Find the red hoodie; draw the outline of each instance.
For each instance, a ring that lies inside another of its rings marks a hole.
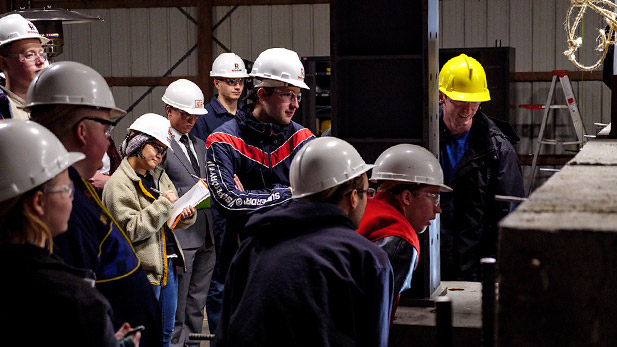
[[[418,236],[399,208],[399,203],[390,193],[377,193],[374,199],[369,199],[359,228],[357,232],[373,242],[388,236],[396,236],[402,238],[414,247],[418,254],[418,260],[420,255],[420,249]]]

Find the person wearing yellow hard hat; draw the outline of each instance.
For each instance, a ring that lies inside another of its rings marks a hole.
[[[509,203],[495,200],[495,195],[524,197],[522,173],[517,154],[513,146],[520,140],[511,125],[506,122],[490,118],[480,111],[480,103],[491,100],[485,70],[477,60],[462,53],[445,63],[440,72],[439,79],[440,123],[440,160],[444,175],[444,183],[452,188],[452,192],[443,193],[441,200],[441,280],[479,281],[480,259],[484,257],[496,257],[497,235],[497,223],[514,208]]]

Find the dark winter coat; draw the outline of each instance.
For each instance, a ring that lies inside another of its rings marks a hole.
[[[393,273],[386,254],[378,247],[354,231],[351,220],[337,206],[326,203],[314,203],[301,200],[292,200],[286,207],[280,206],[266,212],[254,214],[246,225],[248,237],[242,244],[231,265],[225,286],[222,315],[216,334],[216,346],[387,346],[388,331],[393,293]]]
[[[441,193],[441,264],[442,280],[480,281],[479,273],[480,259],[484,257],[495,257],[497,252],[498,221],[514,209],[510,202],[495,201],[495,195],[524,197],[522,173],[517,154],[513,146],[519,139],[514,130],[508,123],[490,118],[478,111],[474,117],[469,136],[469,147],[455,169],[450,182],[444,182],[454,190],[449,193]],[[451,139],[450,133],[443,121],[443,115],[440,122],[440,139],[441,157],[446,153],[445,146]]]

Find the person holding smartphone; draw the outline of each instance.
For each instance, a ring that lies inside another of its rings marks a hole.
[[[114,334],[111,318],[111,306],[102,294],[95,289],[94,271],[69,266],[53,253],[53,237],[67,231],[75,188],[68,174],[68,168],[85,157],[83,153],[67,151],[60,141],[48,130],[35,122],[13,119],[0,122],[0,157],[4,166],[0,173],[0,259],[6,264],[12,264],[7,267],[9,281],[0,286],[0,296],[5,299],[3,305],[3,317],[8,317],[1,326],[3,344],[11,346],[30,345],[138,346],[141,335],[136,334],[125,340],[126,334],[131,328],[127,322]],[[38,325],[34,334],[32,327],[35,321],[45,321]],[[20,149],[20,155],[15,155],[15,146]]]

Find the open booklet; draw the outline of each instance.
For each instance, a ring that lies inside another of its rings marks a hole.
[[[184,208],[190,205],[194,207],[211,196],[204,179],[200,179],[189,191],[187,191],[184,195],[174,202],[174,205],[170,213],[170,217],[167,222],[168,226],[173,230],[181,218],[180,214]]]

